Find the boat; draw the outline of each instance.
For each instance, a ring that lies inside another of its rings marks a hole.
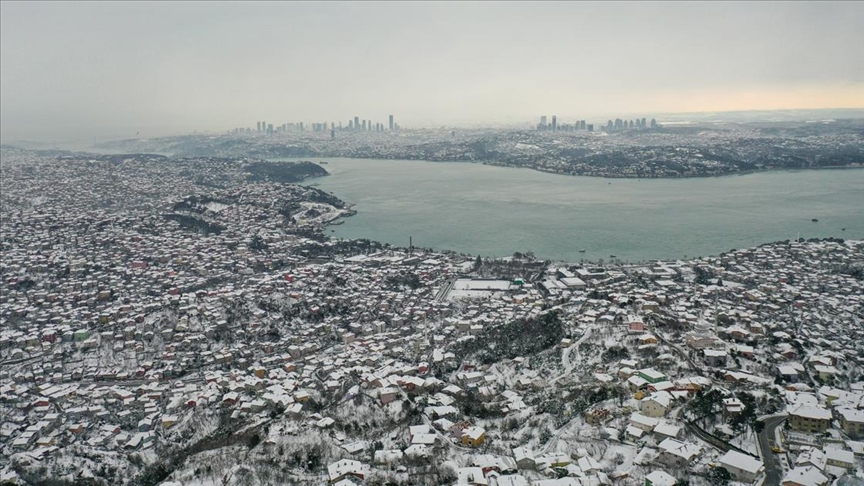
[[[616,255],[610,255],[610,258],[616,258]]]
[[[812,222],[816,222],[820,221],[816,218],[811,219]]]
[[[844,228],[841,228],[841,231],[845,231],[846,230],[845,226]]]
[[[585,248],[579,250],[580,253],[584,253],[587,251],[584,249]]]

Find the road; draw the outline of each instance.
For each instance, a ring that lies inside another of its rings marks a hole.
[[[453,278],[445,282],[437,294],[435,300],[440,302],[445,300],[449,294],[451,290],[457,279]]]
[[[775,429],[783,423],[787,417],[783,416],[771,417],[764,420],[765,427],[758,435],[760,453],[765,467],[766,478],[764,482],[765,485],[779,485],[783,476],[783,471],[778,456],[771,449],[771,445],[774,441],[775,433]]]
[[[571,374],[573,366],[576,364],[569,359],[570,352],[575,349],[577,354],[576,355],[577,359],[574,361],[579,361],[579,346],[592,336],[592,328],[588,328],[582,336],[574,343],[570,346],[562,350],[562,365],[564,369],[562,373],[549,381],[549,384],[554,384],[560,379]]]
[[[701,440],[711,446],[716,448],[722,452],[726,452],[730,449],[729,445],[712,437],[699,427],[685,419],[684,424],[687,431],[697,436]]]

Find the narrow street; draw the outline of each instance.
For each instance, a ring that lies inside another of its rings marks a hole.
[[[766,479],[764,485],[779,485],[784,473],[777,454],[772,451],[770,444],[774,442],[775,432],[776,428],[780,426],[786,420],[787,416],[781,416],[777,417],[772,417],[764,420],[765,426],[761,433],[758,434],[759,447],[765,468]]]

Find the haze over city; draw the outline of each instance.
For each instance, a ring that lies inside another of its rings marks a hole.
[[[3,139],[52,140],[165,135],[202,130],[220,131],[260,119],[341,120],[360,112],[382,119],[394,111],[404,126],[525,124],[542,114],[579,117],[686,112],[820,108],[864,108],[864,5],[860,2],[667,2],[663,3],[617,2],[350,3],[344,2],[241,3],[159,2],[4,2],[0,6],[0,119]]]
[[[28,2],[0,4],[0,486],[861,486],[864,482],[864,2]]]

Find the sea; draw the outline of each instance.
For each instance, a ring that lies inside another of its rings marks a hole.
[[[864,239],[864,169],[783,170],[705,178],[659,179],[617,179],[549,174],[529,169],[497,167],[478,163],[328,158],[312,160],[321,164],[331,175],[306,181],[352,205],[358,213],[327,229],[329,236],[348,239],[363,238],[405,247],[412,241],[414,246],[489,257],[503,257],[530,251],[538,258],[569,262],[618,260],[631,263],[655,260],[672,260],[716,255],[731,250],[757,246],[764,243],[799,238],[825,238]]]

